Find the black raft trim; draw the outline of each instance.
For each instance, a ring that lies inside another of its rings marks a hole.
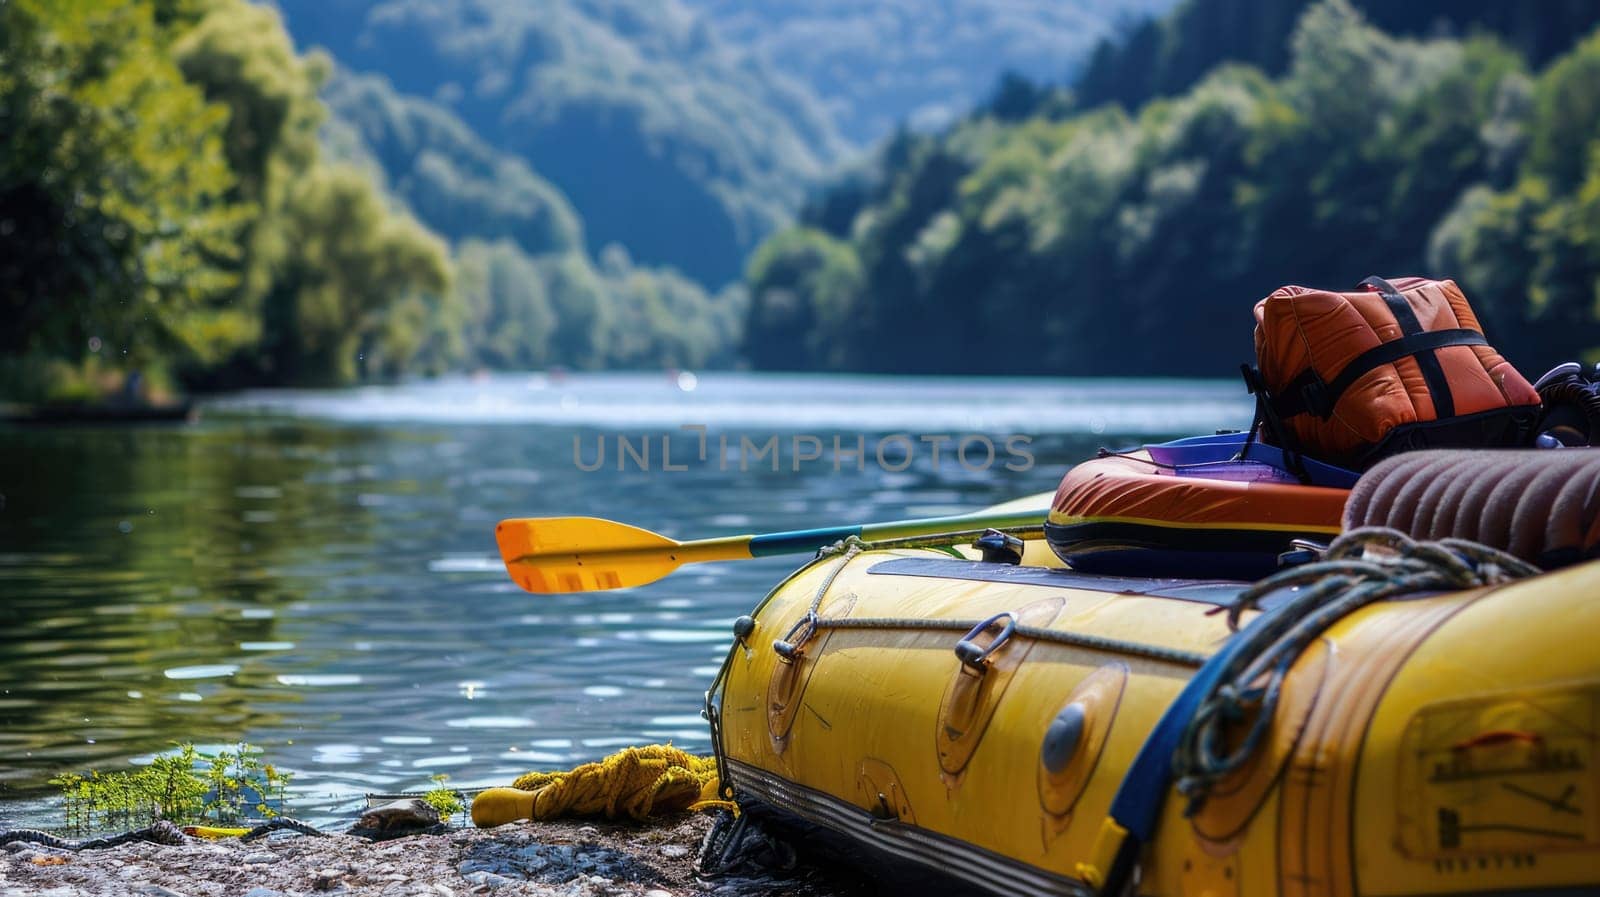
[[[1051,895],[1055,897],[1095,897],[1096,893],[1086,882],[952,837],[941,832],[892,819],[879,819],[840,797],[803,785],[730,756],[725,761],[741,809],[762,820],[801,834],[805,845],[831,846],[853,864],[883,875],[884,892],[895,893]],[[932,876],[921,881],[896,879],[896,874],[909,865]]]
[[[1303,531],[1236,528],[1197,528],[1164,526],[1158,523],[1135,523],[1124,521],[1087,521],[1073,524],[1045,524],[1047,541],[1054,547],[1070,551],[1077,546],[1094,546],[1199,551],[1282,551],[1295,538],[1329,541],[1333,534],[1311,530]]]
[[[1062,525],[1045,523],[1045,538],[1055,553],[1075,569],[1092,573],[1121,574],[1135,571],[1158,575],[1212,577],[1254,580],[1276,571],[1278,555],[1290,549],[1294,538],[1326,543],[1331,538],[1329,533],[1313,531],[1277,531],[1217,528],[1179,528],[1121,521],[1093,521]]]

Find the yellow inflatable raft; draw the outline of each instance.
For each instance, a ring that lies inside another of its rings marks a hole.
[[[1600,561],[1535,575],[1498,556],[1474,556],[1381,533],[1350,537],[1291,587],[1261,589],[1239,582],[1102,576],[1063,569],[1041,538],[1028,539],[1020,563],[982,561],[976,552],[844,544],[798,570],[735,627],[737,639],[707,699],[724,787],[750,816],[830,834],[872,854],[919,864],[996,894],[1261,895],[1579,894],[1600,890],[1600,649]]]

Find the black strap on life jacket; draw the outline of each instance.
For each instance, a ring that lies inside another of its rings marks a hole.
[[[1415,356],[1435,408],[1436,419],[1452,418],[1455,412],[1452,395],[1445,374],[1433,349],[1420,350]],[[1403,338],[1425,333],[1412,306],[1389,281],[1374,275],[1363,280],[1361,286],[1380,294],[1401,326]]]
[[[1454,346],[1487,346],[1487,340],[1481,332],[1466,328],[1432,331],[1423,330],[1411,306],[1389,282],[1379,277],[1368,277],[1362,285],[1380,294],[1395,316],[1402,330],[1402,338],[1381,344],[1357,356],[1328,383],[1312,369],[1305,370],[1269,400],[1273,412],[1281,419],[1309,412],[1325,420],[1331,417],[1338,399],[1361,377],[1379,367],[1414,355],[1433,403],[1437,420],[1455,415],[1454,402],[1446,377],[1436,355],[1437,350]]]
[[[1255,397],[1255,414],[1245,443],[1237,456],[1237,460],[1246,460],[1251,446],[1265,433],[1271,443],[1280,448],[1286,469],[1303,483],[1309,484],[1311,480],[1303,462],[1300,443],[1292,435],[1272,406],[1273,399],[1259,370],[1248,364],[1242,364],[1241,372],[1248,392]]]

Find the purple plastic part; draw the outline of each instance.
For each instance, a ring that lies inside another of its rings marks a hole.
[[[1259,442],[1250,442],[1247,434],[1241,432],[1183,438],[1169,442],[1143,446],[1155,463],[1172,468],[1175,475],[1180,476],[1250,482],[1264,481],[1290,483],[1300,483],[1298,477],[1288,471],[1281,449]],[[1312,485],[1342,488],[1351,488],[1359,476],[1354,472],[1309,459],[1302,460]],[[1244,459],[1238,457],[1248,442],[1249,446]]]

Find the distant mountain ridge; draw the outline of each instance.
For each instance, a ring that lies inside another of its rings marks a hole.
[[[1465,289],[1496,347],[1530,376],[1568,358],[1600,358],[1600,4],[1424,0],[1413,5],[1360,0],[1186,0],[1165,19],[1133,28],[1097,52],[1076,90],[1011,81],[992,101],[938,134],[902,133],[883,147],[875,161],[810,201],[796,225],[763,242],[749,263],[745,358],[756,368],[857,370],[888,373],[1225,376],[1251,355],[1251,305],[1283,284],[1350,288],[1370,274],[1452,277]]]
[[[1085,107],[1113,101],[1131,109],[1154,97],[1175,95],[1189,89],[1215,67],[1228,62],[1251,64],[1274,76],[1285,72],[1290,61],[1290,37],[1303,14],[1317,0],[1181,0],[1167,16],[1123,25],[1122,33],[1097,45],[1075,87],[1077,101]],[[1600,18],[1600,7],[1591,0],[1543,0],[1531,3],[1477,2],[1470,0],[1352,0],[1350,4],[1385,32],[1405,36],[1429,37],[1491,34],[1519,51],[1536,67],[1569,48],[1574,37],[1591,29]]]
[[[616,242],[642,264],[671,266],[713,288],[738,278],[751,248],[790,219],[807,195],[855,150],[879,139],[906,118],[929,126],[964,113],[991,90],[1001,72],[1015,70],[1037,79],[1060,80],[1078,69],[1095,40],[1113,33],[1117,22],[1165,10],[1174,0],[898,0],[862,9],[834,0],[813,4],[790,0],[557,0],[532,5],[512,0],[273,0],[300,47],[322,46],[350,73],[382,75],[397,95],[423,100],[457,119],[486,146],[522,159],[534,175],[559,189],[581,220],[582,237],[591,255]],[[401,194],[455,179],[464,172],[417,167],[411,157],[384,161]],[[393,103],[340,76],[325,97],[340,115],[361,116],[358,101]],[[441,219],[418,207],[419,215],[447,234],[462,228],[454,208],[440,208]],[[459,129],[428,126],[422,130],[460,148]],[[405,114],[420,124],[434,116],[414,109]],[[527,178],[511,178],[528,197]],[[421,146],[403,151],[420,158]]]
[[[522,159],[489,146],[450,111],[437,103],[397,93],[385,77],[337,70],[319,92],[331,115],[324,127],[324,140],[335,157],[365,165],[388,191],[441,235],[455,241],[469,237],[510,239],[530,254],[571,251],[583,247],[582,220],[559,189],[534,173]]]
[[[490,145],[523,157],[539,175],[556,184],[582,214],[588,247],[595,253],[611,242],[621,243],[642,263],[673,265],[706,285],[734,280],[749,247],[784,221],[846,146],[806,89],[720,43],[707,25],[677,3],[654,0],[570,0],[533,7],[510,0],[277,0],[289,29],[301,46],[322,46],[349,70],[383,74],[399,92],[429,98],[457,116]]]
[[[845,0],[683,0],[689,6],[705,12],[720,37],[732,45],[746,49],[784,73],[804,82],[822,99],[843,135],[862,146],[878,141],[904,120],[919,128],[943,126],[976,106],[1004,73],[1013,72],[1034,81],[1058,83],[1073,79],[1097,41],[1112,36],[1120,24],[1167,12],[1175,0],[881,0],[868,4]]]

